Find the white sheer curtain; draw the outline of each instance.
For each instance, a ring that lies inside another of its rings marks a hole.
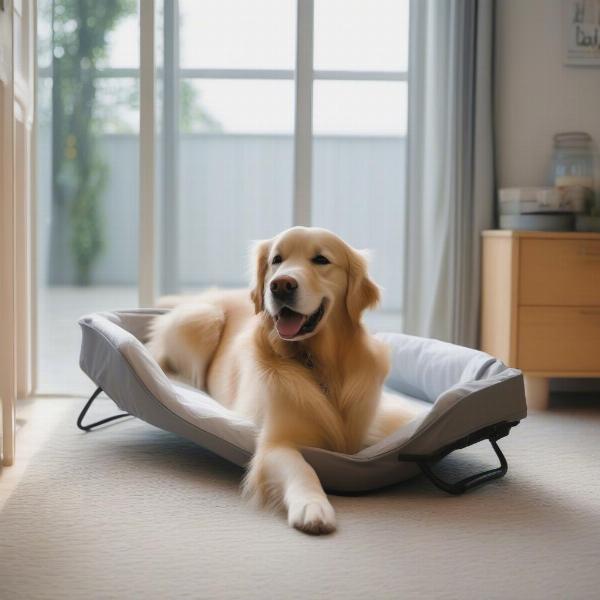
[[[480,231],[492,226],[494,189],[492,107],[493,0],[414,0],[411,4],[409,112],[409,140],[405,283],[405,332],[436,338],[475,347],[478,343],[480,246]]]

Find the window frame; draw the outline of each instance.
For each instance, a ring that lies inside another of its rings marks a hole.
[[[157,69],[156,42],[156,9],[160,0],[140,0],[139,5],[140,47],[140,68],[104,67],[98,70],[98,77],[139,79],[140,93],[140,162],[138,298],[140,307],[154,307],[158,289],[158,260],[161,260],[160,279],[160,293],[178,292],[178,259],[176,250],[167,240],[176,238],[177,221],[175,217],[161,220],[162,236],[157,236],[157,199],[162,198],[162,215],[176,215],[178,184],[176,175],[178,171],[179,83],[180,79],[275,80],[294,81],[295,89],[292,215],[294,225],[311,226],[312,198],[313,105],[314,81],[370,81],[409,82],[409,70],[317,70],[313,68],[314,44],[314,0],[296,0],[296,56],[294,69],[220,68],[179,68],[179,1],[164,2],[163,26],[164,30],[163,69]],[[162,112],[162,142],[171,146],[170,152],[157,153],[157,121],[156,82],[161,75],[165,85]],[[155,175],[157,166],[164,174],[161,194],[156,194]],[[52,77],[51,67],[39,68],[39,77]]]

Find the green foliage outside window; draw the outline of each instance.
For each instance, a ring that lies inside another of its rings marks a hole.
[[[55,221],[65,221],[68,227],[56,227],[53,232],[55,238],[69,237],[69,247],[75,270],[75,284],[88,285],[91,279],[92,269],[104,247],[104,237],[101,201],[106,187],[108,172],[99,148],[99,136],[109,133],[136,133],[139,107],[139,87],[136,78],[100,78],[99,65],[107,55],[108,36],[120,20],[135,13],[138,7],[135,0],[52,0],[50,17],[52,26],[52,194],[54,205],[53,213]],[[198,92],[189,81],[183,80],[180,84],[180,128],[183,133],[222,130],[221,125],[202,108]],[[61,245],[62,239],[54,239],[55,248]]]
[[[75,266],[75,282],[83,286],[90,282],[91,268],[102,250],[103,242],[102,220],[99,204],[106,182],[106,166],[98,152],[97,134],[94,125],[94,108],[96,96],[97,64],[106,54],[107,36],[119,19],[136,10],[135,0],[55,0],[52,4],[52,65],[53,83],[52,94],[53,200],[70,217],[70,246]]]

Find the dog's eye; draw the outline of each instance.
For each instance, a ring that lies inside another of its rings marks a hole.
[[[330,264],[330,261],[324,256],[320,254],[312,258],[312,262],[315,264],[323,265]]]
[[[272,260],[272,264],[279,264],[282,262],[282,258],[280,255],[276,255]]]

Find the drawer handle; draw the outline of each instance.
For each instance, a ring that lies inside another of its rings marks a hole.
[[[579,311],[581,315],[590,316],[600,316],[600,308],[596,309],[582,309]]]
[[[589,257],[600,257],[600,247],[592,248],[585,246],[581,246],[579,250],[579,254],[580,256]]]

